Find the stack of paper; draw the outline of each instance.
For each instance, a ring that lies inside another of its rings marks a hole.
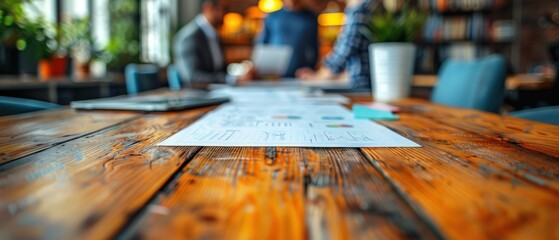
[[[226,96],[230,98],[233,103],[270,103],[293,104],[298,104],[302,103],[309,104],[342,104],[349,103],[349,99],[338,94],[325,94],[319,90],[301,87],[224,87],[212,91],[212,94],[220,96]]]
[[[314,105],[294,104],[272,105],[244,104],[227,104],[211,112],[190,126],[182,130],[159,144],[163,146],[279,146],[302,147],[420,147],[417,144],[376,123],[366,120],[355,120],[351,112],[339,105]]]

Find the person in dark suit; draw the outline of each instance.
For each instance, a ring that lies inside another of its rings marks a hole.
[[[201,12],[197,17],[178,31],[174,38],[174,57],[175,65],[180,75],[182,81],[194,86],[212,83],[226,83],[228,79],[225,70],[226,69],[222,49],[217,30],[223,24],[224,8],[221,0],[202,0],[200,4]]]

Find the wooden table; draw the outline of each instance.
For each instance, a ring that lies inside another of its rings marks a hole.
[[[155,239],[233,238],[244,239],[346,239],[406,238],[495,239],[559,239],[559,127],[481,112],[434,105],[422,100],[408,99],[395,103],[402,107],[401,120],[380,123],[420,144],[422,148],[295,148],[156,147],[157,143],[185,127],[213,108],[208,107],[187,111],[145,114],[126,112],[57,110],[0,118],[0,238],[96,239],[141,237]],[[368,97],[353,96],[354,100],[362,101]]]
[[[516,75],[508,76],[505,82],[505,88],[510,91],[517,90],[540,90],[549,89],[553,88],[554,84],[554,80],[552,78],[548,78],[540,76],[533,74],[518,74]],[[414,87],[418,87],[433,88],[436,84],[438,80],[436,75],[414,75],[412,80],[412,84]]]

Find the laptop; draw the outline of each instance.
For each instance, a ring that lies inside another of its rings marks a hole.
[[[71,102],[70,106],[75,109],[94,110],[94,109],[111,110],[123,110],[146,111],[169,111],[186,109],[219,104],[229,101],[229,97],[211,95],[207,93],[188,93],[190,94],[185,94],[169,96],[158,96],[154,95],[150,96],[133,96],[117,97],[91,100],[75,101]]]
[[[281,76],[285,74],[290,63],[293,50],[290,46],[263,45],[255,45],[251,60],[255,64],[256,71],[259,75],[266,76]]]

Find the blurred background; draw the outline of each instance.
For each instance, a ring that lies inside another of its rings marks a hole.
[[[0,95],[27,98],[64,104],[77,100],[118,95],[125,93],[123,74],[125,66],[130,63],[151,63],[161,67],[161,81],[166,81],[166,67],[172,64],[172,40],[175,32],[195,17],[199,11],[199,1],[187,0],[3,0],[0,4]],[[539,0],[488,0],[445,1],[418,0],[413,2],[414,6],[428,12],[428,17],[422,33],[415,42],[418,46],[415,74],[419,76],[435,76],[442,62],[448,59],[472,59],[495,53],[504,55],[510,76],[521,76],[529,86],[509,89],[507,96],[508,107],[512,110],[541,105],[539,98],[545,90],[551,87],[555,78],[554,62],[559,62],[559,1]],[[224,19],[224,24],[219,31],[227,64],[250,58],[254,40],[260,30],[266,14],[282,8],[282,0],[231,0]],[[344,22],[345,0],[320,0],[314,9],[318,14],[320,49],[320,56],[324,57],[330,50]],[[430,88],[429,83],[413,83],[419,88]],[[430,91],[424,91],[419,97],[428,97]]]

